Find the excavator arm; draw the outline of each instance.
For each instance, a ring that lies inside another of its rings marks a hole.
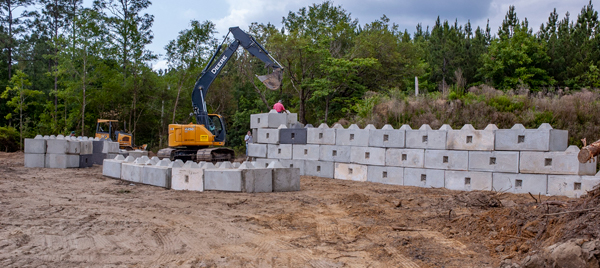
[[[264,62],[266,66],[273,69],[273,73],[263,76],[258,76],[259,80],[265,84],[270,89],[275,90],[280,87],[282,78],[282,66],[251,36],[246,33],[238,27],[231,27],[228,32],[233,34],[234,40],[219,57],[215,60],[223,45],[219,46],[216,51],[196,82],[192,94],[192,98],[193,112],[196,117],[197,124],[205,125],[207,129],[212,130],[210,129],[213,125],[207,112],[205,99],[208,89],[240,45],[250,53]],[[222,133],[223,137],[226,134]]]

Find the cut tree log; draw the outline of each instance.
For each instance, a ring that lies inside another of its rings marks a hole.
[[[581,163],[585,163],[591,160],[596,156],[600,154],[600,140],[597,141],[589,145],[586,145],[586,138],[582,139],[584,146],[580,151],[578,155],[578,161]]]

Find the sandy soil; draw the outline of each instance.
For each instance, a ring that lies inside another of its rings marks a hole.
[[[511,252],[505,239],[498,237],[507,230],[494,230],[494,204],[485,198],[491,194],[479,192],[468,193],[439,189],[429,189],[334,180],[314,177],[302,177],[300,192],[249,194],[241,193],[173,191],[151,186],[131,184],[103,177],[100,166],[86,169],[53,169],[23,168],[23,153],[0,153],[0,267],[378,267],[496,267],[502,259],[515,257],[515,253],[528,253],[519,243]],[[502,194],[503,208],[534,202],[530,196]],[[515,231],[513,244],[522,242]],[[469,204],[470,200],[478,200],[482,206]]]

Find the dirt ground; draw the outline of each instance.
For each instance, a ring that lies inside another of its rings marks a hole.
[[[23,153],[0,153],[0,267],[412,267],[497,267],[503,259],[520,258],[540,247],[561,239],[557,235],[565,223],[543,215],[563,211],[578,201],[574,199],[489,192],[465,192],[336,180],[302,176],[300,192],[250,194],[242,193],[174,191],[151,186],[131,184],[103,177],[100,166],[86,169],[55,169],[23,168]]]

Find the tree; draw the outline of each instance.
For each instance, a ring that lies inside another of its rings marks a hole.
[[[20,141],[21,145],[20,150],[22,150],[24,122],[23,118],[24,112],[29,105],[28,99],[36,96],[43,93],[42,92],[28,89],[28,87],[32,85],[28,78],[26,74],[19,70],[18,70],[12,78],[10,82],[12,87],[8,86],[4,92],[0,96],[5,99],[10,99],[7,104],[14,108],[14,112],[19,112],[19,123]],[[6,115],[7,118],[12,117],[12,112]]]
[[[5,36],[2,36],[2,42],[7,51],[8,69],[8,78],[10,79],[12,76],[13,54],[14,49],[16,44],[15,39],[15,35],[25,32],[21,19],[28,16],[30,14],[26,11],[24,11],[21,16],[16,17],[14,13],[16,9],[24,8],[32,4],[34,0],[5,0],[0,2],[0,23],[5,30]]]

